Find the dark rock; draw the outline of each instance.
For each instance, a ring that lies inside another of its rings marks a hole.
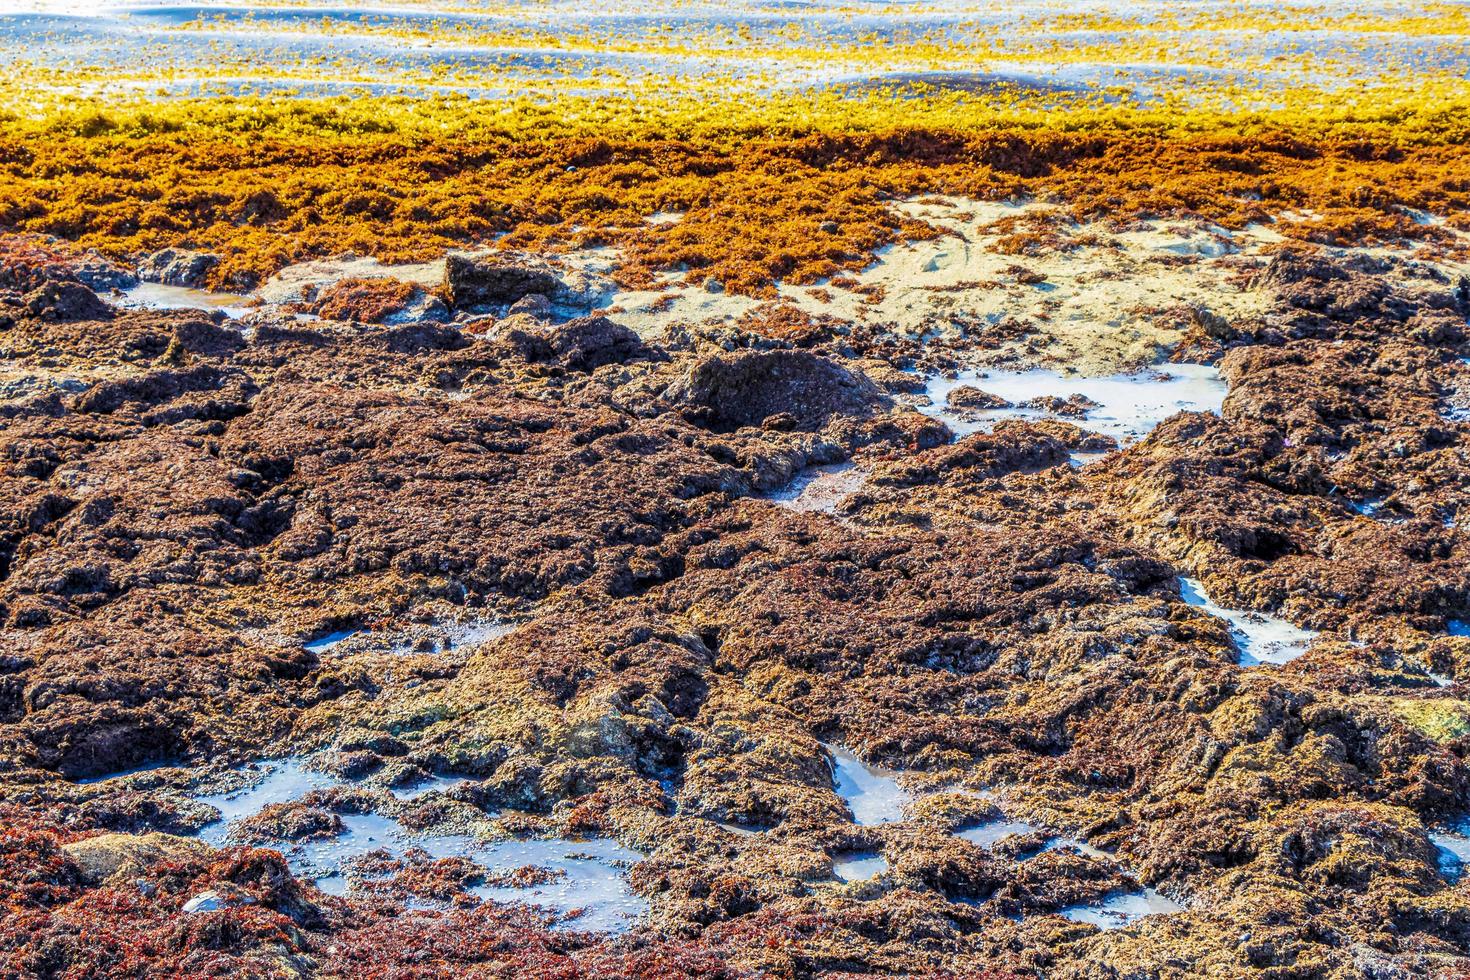
[[[208,356],[223,356],[238,350],[246,344],[239,330],[206,320],[192,319],[179,324],[175,327],[174,336],[180,346],[190,353]]]
[[[670,401],[693,410],[691,417],[721,432],[761,424],[770,416],[784,414],[795,420],[797,427],[808,432],[821,428],[835,415],[867,417],[892,403],[869,379],[825,357],[805,351],[778,350],[715,356],[698,364],[664,393]]]
[[[587,371],[606,364],[623,363],[634,358],[648,356],[649,351],[635,332],[603,316],[589,316],[573,320],[554,329],[548,337],[553,353],[570,369]]]
[[[535,265],[506,256],[475,258],[460,254],[451,254],[446,258],[445,279],[446,294],[452,307],[463,308],[490,305],[510,305],[532,294],[553,295],[560,285],[559,279],[549,268]]]
[[[416,354],[432,351],[455,351],[466,347],[471,343],[460,331],[451,327],[425,322],[405,325],[388,330],[383,336],[387,349],[392,352],[403,354]]]
[[[499,341],[510,345],[525,360],[533,362],[555,361],[572,371],[590,371],[607,364],[622,363],[640,357],[649,357],[652,353],[633,331],[603,316],[582,317],[550,329],[523,315],[517,315],[502,322]]]

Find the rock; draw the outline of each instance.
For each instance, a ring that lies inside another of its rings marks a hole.
[[[634,358],[649,356],[649,351],[635,332],[603,316],[590,316],[573,320],[552,330],[548,339],[554,355],[570,369],[586,371],[610,363],[623,363]]]
[[[78,282],[97,292],[129,288],[138,284],[138,279],[130,272],[94,251],[79,251],[58,239],[47,236],[19,235],[0,235],[0,288],[28,292],[50,281]]]
[[[135,274],[94,252],[89,252],[72,262],[70,270],[75,279],[92,290],[100,292],[129,289],[137,285],[139,280]]]
[[[548,319],[552,314],[552,307],[550,299],[543,293],[532,293],[522,297],[511,305],[507,311],[507,315],[525,314],[537,319]]]
[[[1239,333],[1227,318],[1203,306],[1193,306],[1191,310],[1192,318],[1196,324],[1207,337],[1221,341],[1230,341],[1235,339]]]
[[[946,398],[947,408],[959,410],[984,410],[1009,408],[1013,404],[1005,399],[969,385],[962,385],[950,391]]]
[[[1106,452],[1118,449],[1118,441],[1109,435],[1085,430],[1072,423],[1052,418],[1036,419],[1007,419],[998,423],[995,428],[996,434],[1016,432],[1042,433],[1066,446],[1069,451],[1087,453]]]
[[[706,277],[702,283],[702,288],[704,292],[712,294],[722,294],[725,290],[724,285],[717,279],[713,277]]]
[[[520,969],[516,946],[572,942],[584,972],[649,954],[646,973],[720,977],[778,971],[968,974],[1301,976],[1428,975],[1462,943],[1470,903],[1440,872],[1427,828],[1467,799],[1466,706],[1422,668],[1466,677],[1470,643],[1444,623],[1467,614],[1465,422],[1445,417],[1466,388],[1451,321],[1403,294],[1308,311],[1274,290],[1255,296],[1273,322],[1220,359],[1231,393],[1223,414],[1181,412],[1103,463],[1075,470],[1067,454],[1110,443],[1061,418],[1008,420],[952,444],[936,419],[897,408],[871,380],[897,391],[952,350],[940,341],[929,355],[870,326],[794,341],[728,324],[642,344],[610,320],[555,325],[518,311],[487,341],[445,327],[301,324],[263,310],[244,344],[193,314],[146,312],[67,325],[16,310],[4,342],[16,377],[87,380],[86,395],[38,394],[0,408],[0,627],[0,787],[7,802],[0,867],[15,921],[6,963],[58,975],[286,974],[287,957],[324,976],[478,968],[487,953]],[[487,818],[519,841],[612,834],[647,855],[627,872],[655,926],[616,942],[541,929],[522,909],[402,915],[404,882],[370,881],[367,870],[396,864],[460,902],[467,864],[388,855],[353,865],[375,895],[347,903],[321,896],[279,851],[372,807],[426,832],[477,833]],[[83,883],[78,830],[196,826],[178,790],[190,761],[196,775],[303,751],[343,778],[374,770],[371,786],[308,790],[253,823],[263,845],[105,864]],[[855,825],[818,735],[903,772],[914,793],[1002,786],[1007,816],[1048,824],[980,847],[955,836],[968,819],[1001,817],[979,798],[923,808],[902,824]],[[1305,661],[1277,669],[1240,666],[1227,623],[1183,601],[1178,574],[1198,575],[1219,604],[1279,613],[1323,632]],[[1199,899],[1189,911],[1107,934],[1049,913],[1137,882]],[[869,478],[836,515],[794,512],[751,497],[814,464],[849,459]],[[519,620],[514,631],[432,656],[397,657],[389,648],[466,618]],[[346,657],[281,642],[348,619],[373,628]],[[829,878],[834,854],[882,852],[892,866],[879,880],[839,888]],[[464,775],[456,790],[390,800],[383,788],[432,773]],[[143,936],[125,970],[76,937]],[[1403,525],[1349,511],[1341,497],[1390,500]],[[229,907],[240,893],[257,901],[250,914],[178,916],[179,906]],[[194,358],[186,370],[159,364],[174,339]],[[708,943],[725,973],[685,970]],[[1055,845],[1068,829],[1113,857]],[[115,775],[166,759],[169,771]],[[540,955],[523,973],[561,965]]]
[[[324,771],[346,780],[357,780],[381,767],[382,761],[378,754],[369,750],[340,751],[326,752],[317,760]]]
[[[26,308],[32,315],[43,319],[62,322],[109,319],[114,315],[114,310],[86,286],[78,282],[49,282],[26,294],[24,301]]]
[[[560,284],[557,276],[547,267],[509,256],[474,257],[452,252],[446,259],[444,287],[450,304],[461,309],[483,306],[511,305],[531,294],[551,295],[557,291]]]
[[[201,287],[209,274],[220,262],[219,256],[209,253],[184,249],[167,248],[143,257],[137,262],[137,274],[142,280],[167,285],[196,288]]]
[[[119,876],[135,877],[142,871],[161,862],[209,852],[211,848],[201,842],[157,832],[138,835],[119,833],[104,834],[64,845],[62,849],[79,867],[81,880],[92,887]]]
[[[888,394],[919,394],[926,390],[926,378],[917,372],[901,370],[885,361],[877,359],[867,359],[860,362],[860,371]]]
[[[825,357],[805,351],[776,350],[716,356],[697,364],[664,393],[668,400],[695,410],[693,416],[722,432],[749,425],[758,426],[769,416],[783,414],[795,420],[796,427],[809,432],[820,428],[835,415],[868,416],[892,403],[870,380]]]

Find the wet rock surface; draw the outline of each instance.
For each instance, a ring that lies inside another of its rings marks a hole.
[[[351,315],[307,321],[267,308],[236,324],[193,312],[17,306],[0,342],[14,385],[0,404],[0,868],[7,968],[17,975],[409,975],[429,949],[436,969],[469,973],[497,955],[544,975],[821,976],[825,975],[1407,977],[1465,968],[1470,908],[1444,836],[1470,809],[1470,712],[1453,682],[1470,670],[1470,584],[1470,423],[1446,416],[1469,357],[1453,286],[1338,258],[1284,253],[1249,278],[1264,313],[1211,340],[1227,392],[1218,410],[1171,410],[1118,444],[1065,379],[1036,408],[958,433],[902,379],[933,352],[887,336],[827,334],[783,342],[730,326],[638,335],[609,315],[565,321],[527,307],[480,333],[446,323],[375,324]],[[1246,660],[1228,614],[1259,615],[1316,637],[1288,658]],[[861,474],[831,507],[783,507],[778,491],[815,466]],[[569,887],[590,866],[637,910],[610,939],[597,892]],[[1002,411],[980,380],[947,390],[949,410]],[[352,858],[339,877],[306,860],[340,852]],[[556,841],[527,860],[494,847]],[[1106,453],[1076,469],[1071,453]]]

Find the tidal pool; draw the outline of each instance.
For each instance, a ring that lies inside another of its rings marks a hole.
[[[469,623],[450,623],[434,626],[425,631],[408,630],[387,647],[386,652],[398,655],[434,654],[479,646],[507,635],[515,630],[519,624],[492,620],[485,620]]]
[[[796,474],[788,484],[767,494],[764,498],[795,511],[833,513],[847,496],[861,488],[866,481],[867,474],[850,462],[807,467]]]
[[[352,862],[380,849],[401,860],[411,849],[422,849],[432,860],[455,857],[468,859],[490,875],[507,874],[531,865],[552,872],[549,880],[524,888],[489,882],[473,886],[468,891],[486,901],[530,904],[567,917],[564,927],[585,931],[624,932],[647,908],[647,903],[630,890],[624,871],[643,856],[611,840],[528,839],[485,842],[467,834],[424,834],[411,832],[393,817],[375,813],[338,813],[344,830],[328,839],[275,842],[295,873],[314,879],[323,890],[337,895],[347,892]],[[290,759],[265,765],[261,778],[241,788],[198,798],[220,810],[221,818],[201,829],[199,838],[216,846],[227,845],[238,822],[261,812],[268,805],[298,801],[312,791],[352,784],[305,768],[299,760]],[[392,793],[401,799],[412,799],[431,791],[447,789],[463,780],[455,777],[436,776]]]
[[[1074,921],[1090,923],[1105,929],[1120,928],[1148,915],[1173,913],[1184,910],[1182,906],[1153,889],[1145,887],[1135,891],[1112,893],[1095,903],[1081,903],[1061,909],[1060,914]],[[1045,830],[1038,826],[1001,817],[959,832],[955,835],[989,849],[1008,837],[1035,833]],[[1083,841],[1065,835],[1047,839],[1041,850],[1048,851],[1070,848],[1092,858],[1114,862],[1115,858],[1111,854]]]
[[[841,855],[833,861],[833,873],[840,880],[846,883],[870,879],[888,870],[888,862],[881,854],[866,853]]]
[[[1153,915],[1177,913],[1184,910],[1183,906],[1151,888],[1145,888],[1132,892],[1117,892],[1105,897],[1101,902],[1086,905],[1080,904],[1066,907],[1060,910],[1060,914],[1073,921],[1092,924],[1104,929],[1115,929],[1130,925],[1142,918]]]
[[[834,780],[836,792],[846,802],[854,817],[854,822],[860,825],[874,825],[904,820],[904,809],[914,798],[900,786],[890,771],[868,766],[847,749],[833,745],[824,745],[833,757],[835,765]]]
[[[145,282],[123,291],[122,298],[115,301],[117,305],[127,309],[157,309],[161,310],[196,309],[207,311],[221,311],[228,317],[237,318],[253,311],[248,304],[248,297],[238,294],[222,293],[186,287]]]
[[[931,403],[918,410],[945,422],[957,437],[991,429],[999,421],[1010,418],[1030,419],[1055,418],[1072,423],[1085,430],[1111,436],[1124,445],[1141,439],[1166,418],[1183,411],[1219,413],[1228,387],[1214,367],[1171,363],[1133,374],[1091,378],[1067,375],[1044,369],[1013,371],[994,369],[962,372],[956,378],[932,377],[924,390]],[[1008,408],[957,410],[946,405],[951,390],[968,385],[1012,403]],[[1079,416],[1059,414],[1023,404],[1034,399],[1056,396],[1064,399],[1076,393],[1098,404]]]
[[[220,819],[202,828],[198,837],[219,847],[226,841],[231,823],[258,813],[268,805],[300,799],[313,790],[330,788],[342,783],[329,775],[308,770],[298,760],[288,759],[266,765],[260,778],[237,789],[201,797],[198,801],[213,806],[220,811]]]
[[[391,788],[390,792],[398,799],[411,800],[435,791],[447,791],[470,781],[463,777],[448,775],[433,775],[426,778]]]
[[[1017,835],[1025,835],[1039,832],[1042,828],[1022,822],[998,818],[958,832],[956,836],[988,849],[1005,838]]]
[[[1318,632],[1300,628],[1281,618],[1257,612],[1225,609],[1211,602],[1199,581],[1187,578],[1180,578],[1180,593],[1185,602],[1228,622],[1232,636],[1239,651],[1240,666],[1256,666],[1264,663],[1285,664],[1302,655],[1316,639]]]
[[[1450,883],[1455,885],[1463,876],[1465,863],[1470,860],[1470,838],[1458,831],[1431,831],[1428,836],[1437,849],[1439,873]]]
[[[360,628],[354,627],[329,633],[303,644],[304,649],[313,653],[319,653],[331,648],[359,632]]]

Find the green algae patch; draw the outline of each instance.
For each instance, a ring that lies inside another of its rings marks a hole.
[[[1404,698],[1393,701],[1393,710],[1404,723],[1437,742],[1446,743],[1470,733],[1470,706],[1458,700],[1425,700]]]

